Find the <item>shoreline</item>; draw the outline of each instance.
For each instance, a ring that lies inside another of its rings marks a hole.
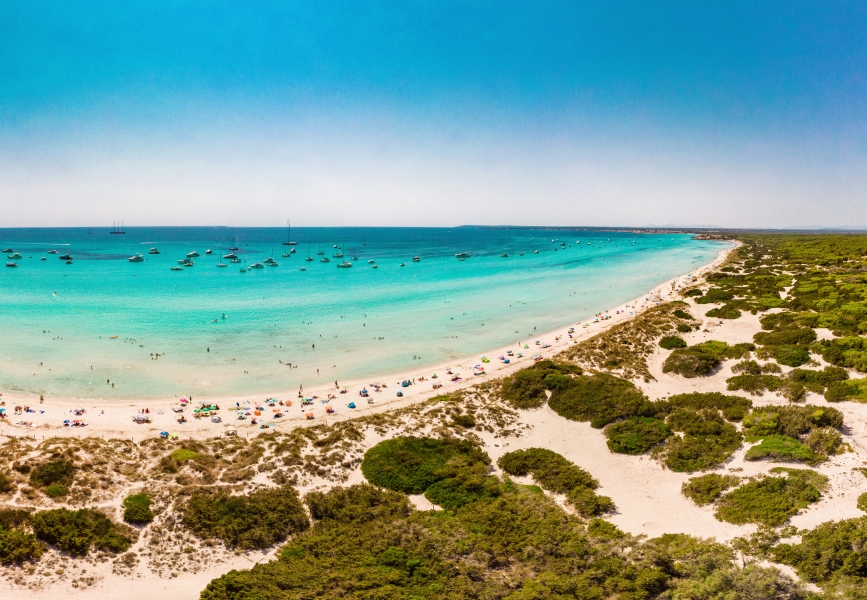
[[[291,401],[293,405],[283,408],[284,414],[278,421],[262,419],[272,426],[265,428],[250,423],[251,419],[240,421],[227,409],[231,406],[258,403],[266,401],[264,394],[233,395],[206,398],[207,403],[221,405],[222,422],[194,419],[188,411],[183,412],[191,418],[180,425],[170,407],[179,406],[179,398],[165,399],[117,400],[66,398],[62,397],[46,399],[41,405],[36,394],[3,393],[7,417],[0,422],[0,437],[88,437],[94,435],[138,439],[157,437],[160,431],[178,432],[180,439],[208,438],[223,435],[229,428],[249,436],[251,432],[281,431],[301,426],[333,422],[408,406],[435,396],[466,389],[490,377],[501,377],[532,364],[534,354],[549,359],[566,348],[631,319],[650,307],[672,300],[678,283],[686,283],[686,277],[698,278],[725,261],[735,246],[719,251],[713,260],[688,272],[665,281],[637,298],[602,311],[610,317],[604,320],[569,323],[519,343],[494,349],[483,354],[420,368],[413,373],[392,373],[339,383],[349,391],[341,395],[334,386],[316,386],[304,390],[304,397],[316,398],[311,406],[301,407],[298,389],[268,394],[268,398]],[[387,384],[380,393],[369,389],[371,402],[359,396],[360,389],[372,385],[372,381]],[[485,376],[472,375],[472,365],[479,363],[481,355],[491,357],[491,362],[484,365]],[[134,414],[144,409],[149,409],[150,423],[136,424]],[[75,418],[83,420],[88,426],[75,428],[63,427],[63,420]],[[510,365],[496,359],[511,349],[516,353],[526,353],[522,358],[510,357]],[[12,414],[16,405],[29,406],[36,413]],[[464,378],[454,383],[445,376],[449,367]],[[405,388],[400,388],[399,381],[425,378]],[[84,408],[86,412],[78,417],[72,414],[72,408]],[[325,405],[333,405],[335,412],[326,414]],[[549,345],[548,349],[535,345],[535,340]],[[567,334],[569,327],[575,327],[572,339]],[[198,406],[199,401],[194,398],[187,406]],[[33,422],[32,426],[17,425],[20,421]],[[351,401],[356,403],[356,409],[346,407]],[[309,420],[304,414],[313,412],[314,418]],[[438,380],[430,379],[432,373],[438,373]],[[403,397],[395,396],[398,389],[402,389]],[[433,381],[443,386],[433,389]],[[337,398],[327,399],[327,394],[334,394]],[[659,296],[658,303],[651,299]]]

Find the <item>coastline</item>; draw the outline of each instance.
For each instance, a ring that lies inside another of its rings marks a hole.
[[[222,435],[230,428],[237,430],[239,435],[291,429],[300,426],[334,422],[408,406],[435,396],[468,388],[490,377],[503,377],[531,364],[533,355],[550,358],[565,349],[632,318],[648,308],[673,299],[678,283],[687,283],[687,278],[702,276],[726,260],[736,245],[719,251],[713,260],[686,273],[665,281],[639,297],[603,311],[609,318],[595,322],[567,324],[516,344],[500,347],[483,354],[416,369],[414,373],[395,373],[338,383],[349,392],[339,395],[333,386],[317,386],[303,390],[305,397],[318,397],[311,406],[300,406],[298,390],[287,390],[268,394],[269,398],[292,401],[292,406],[285,409],[284,416],[265,430],[247,421],[238,421],[226,410],[231,406],[265,401],[263,395],[230,395],[207,399],[209,403],[221,405],[222,423],[191,418],[181,426],[170,408],[179,405],[179,398],[153,400],[94,400],[75,398],[49,398],[40,405],[38,396],[29,394],[3,393],[7,417],[0,424],[0,437],[73,437],[106,436],[138,441],[158,436],[160,431],[178,432],[180,439],[208,438]],[[371,402],[359,396],[359,389],[380,381],[388,386],[381,392],[370,391]],[[472,376],[472,366],[480,361],[480,355],[493,358],[485,365],[485,376]],[[510,350],[527,353],[521,358],[512,357],[508,365],[495,359]],[[132,419],[138,411],[147,408],[152,423],[138,424]],[[76,428],[63,427],[63,420],[81,417],[89,426]],[[403,389],[403,397],[396,396],[400,380],[421,378],[425,379]],[[13,415],[12,408],[17,405],[28,406],[37,412]],[[453,383],[445,375],[450,367],[465,378]],[[84,408],[86,412],[79,417],[72,415],[73,408]],[[335,413],[326,414],[325,405],[334,405]],[[572,338],[568,338],[567,329],[573,325],[576,329]],[[535,339],[551,346],[546,349],[535,345]],[[322,401],[330,393],[336,394],[336,399]],[[33,422],[32,426],[16,425],[20,421]],[[442,384],[441,388],[433,389],[432,381]],[[432,373],[442,374],[435,380],[429,379]],[[312,420],[304,416],[311,411],[315,415]],[[355,401],[355,410],[346,406]],[[192,406],[199,403],[194,397]],[[651,301],[658,295],[659,301]]]

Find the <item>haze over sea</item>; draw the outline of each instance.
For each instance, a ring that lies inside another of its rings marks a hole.
[[[582,319],[640,295],[659,283],[711,261],[724,244],[680,234],[640,234],[609,231],[507,228],[292,228],[297,253],[285,258],[286,228],[128,228],[124,235],[109,235],[109,229],[0,229],[0,247],[20,252],[19,267],[0,270],[0,310],[3,338],[0,348],[0,391],[17,390],[54,396],[109,399],[146,399],[179,395],[212,396],[277,393],[306,385],[402,372],[424,375],[430,366],[491,350]],[[280,265],[241,272],[241,268],[271,256]],[[178,271],[169,270],[193,250],[195,266]],[[241,264],[223,260],[234,240]],[[127,259],[138,252],[147,260],[134,264]],[[334,244],[344,249],[345,258],[334,257]],[[467,251],[472,256],[461,262],[454,254]],[[72,265],[58,258],[66,252],[73,256]],[[342,261],[351,261],[353,268],[335,268]],[[155,246],[161,254],[147,254]]]

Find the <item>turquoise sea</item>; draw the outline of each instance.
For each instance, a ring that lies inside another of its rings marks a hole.
[[[291,238],[298,245],[285,247],[287,228],[128,228],[123,235],[110,235],[111,228],[75,229],[0,229],[0,248],[21,253],[14,267],[0,269],[0,392],[16,390],[55,396],[120,399],[272,393],[308,385],[397,372],[424,372],[427,367],[489,350],[585,318],[646,292],[656,284],[711,261],[724,244],[673,234],[658,235],[608,231],[506,228],[291,228]],[[240,270],[272,256],[279,266]],[[170,269],[195,250],[194,266]],[[222,258],[234,244],[240,264]],[[129,262],[132,254],[143,254],[144,262]],[[471,255],[462,261],[454,256],[462,251]],[[352,268],[336,268],[343,261],[351,262]],[[71,254],[71,265],[58,257]],[[161,254],[147,254],[155,246]]]

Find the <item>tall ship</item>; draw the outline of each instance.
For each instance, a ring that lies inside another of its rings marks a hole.
[[[121,222],[119,226],[116,222],[115,222],[111,231],[110,230],[110,234],[125,234],[126,232],[123,226],[123,222]]]
[[[291,226],[288,220],[287,223],[287,240],[281,243],[285,246],[293,246],[297,245],[297,242],[295,242],[291,241]]]

